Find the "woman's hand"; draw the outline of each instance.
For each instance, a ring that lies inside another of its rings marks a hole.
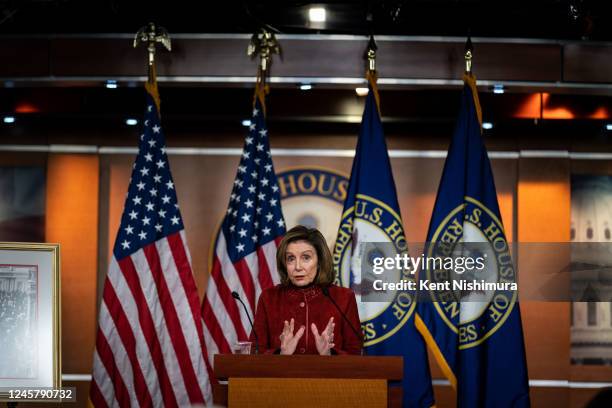
[[[333,339],[334,341],[334,319],[335,318],[331,317],[326,327],[320,335],[317,328],[314,322],[311,326],[311,330],[315,338],[315,342],[317,350],[320,355],[331,355],[331,350],[334,346]]]
[[[280,354],[285,355],[290,355],[294,353],[298,343],[305,331],[305,327],[301,326],[299,330],[294,334],[294,319],[292,318],[290,322],[284,321],[284,327],[282,332],[280,336],[281,344],[281,350]]]

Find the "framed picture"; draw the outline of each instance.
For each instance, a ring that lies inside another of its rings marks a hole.
[[[60,322],[60,261],[59,244],[17,243],[0,243],[0,401],[8,400],[10,390],[19,389],[61,389]]]
[[[581,365],[595,365],[608,366],[612,365],[612,176],[604,175],[574,174],[571,178],[571,285],[573,302],[571,306],[571,363]]]

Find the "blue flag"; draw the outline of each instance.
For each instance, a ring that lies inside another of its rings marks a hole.
[[[420,299],[417,309],[416,323],[446,376],[457,391],[457,406],[462,407],[528,407],[530,403],[527,370],[519,305],[516,301],[516,291],[499,289],[482,291],[458,291],[454,297],[443,299],[439,292],[431,292],[433,303]],[[470,276],[489,282],[517,281],[500,214],[491,166],[481,135],[481,116],[474,76],[467,74],[461,100],[461,107],[441,179],[427,237],[429,255],[443,247],[452,250],[460,241],[479,244],[489,256],[487,266],[479,274]],[[439,271],[422,269],[418,279],[435,281]]]
[[[367,97],[346,199],[333,254],[338,284],[351,287],[356,293],[367,355],[396,355],[404,357],[403,407],[431,407],[434,401],[425,342],[414,326],[414,318],[416,305],[414,292],[395,291],[385,302],[366,302],[367,288],[372,288],[372,283],[356,264],[369,255],[362,253],[365,243],[384,243],[384,248],[398,254],[406,251],[406,243],[395,186],[380,117],[377,106],[377,90],[372,83]]]

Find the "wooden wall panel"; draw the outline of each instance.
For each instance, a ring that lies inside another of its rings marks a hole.
[[[584,408],[589,401],[601,390],[592,388],[586,389],[571,389],[563,387],[531,387],[530,392],[531,406],[535,408],[546,408],[550,407],[565,408]],[[436,400],[436,407],[441,408],[451,408],[456,407],[456,396],[450,385],[434,385],[434,393]]]
[[[99,77],[143,76],[144,46],[135,52],[132,48],[132,37],[120,34],[100,37],[81,37],[77,36],[46,38],[17,37],[0,40],[0,55],[13,62],[0,69],[6,78],[40,77],[46,79],[57,77],[80,77],[92,84]],[[479,79],[488,80],[545,82],[551,84],[578,83],[610,83],[610,45],[579,42],[562,42],[556,43],[532,41],[523,42],[491,40],[474,38],[474,45],[480,58],[478,67]],[[246,58],[245,51],[249,41],[249,35],[221,34],[206,38],[196,35],[173,38],[173,53],[161,51],[158,57],[159,75],[173,77],[193,77],[193,83],[201,83],[202,77],[221,77],[228,83],[227,77],[241,77],[241,83],[251,82],[254,77],[256,62]],[[363,78],[362,55],[367,43],[367,36],[332,37],[324,36],[280,35],[279,40],[283,50],[284,59],[275,59],[273,75],[283,78]],[[378,39],[378,70],[382,78],[419,79],[460,79],[463,71],[464,41],[447,38],[426,40],[384,36]]]
[[[450,385],[434,385],[434,394],[437,408],[451,408],[456,407],[456,394]]]
[[[518,238],[520,242],[568,242],[569,237],[570,192],[569,187],[569,159],[553,159],[547,160],[522,158],[519,163],[518,204]],[[568,379],[569,373],[570,344],[569,321],[569,304],[565,302],[543,302],[523,301],[521,305],[529,373],[531,379]],[[519,272],[523,280],[538,278],[538,270],[531,268],[519,257]],[[569,261],[569,254],[557,255],[556,261],[566,265]],[[559,394],[538,391],[533,396],[539,398],[540,392],[543,397]]]
[[[32,76],[46,76],[50,74],[49,57],[49,40],[38,38],[23,38],[19,39],[13,38],[4,38],[0,40],[0,60],[7,62],[0,65],[0,77]]]
[[[461,42],[452,43],[424,42],[389,42],[378,40],[377,67],[381,77],[445,78],[451,78],[460,79],[464,69],[464,60],[465,44]],[[558,66],[562,48],[557,45],[547,45],[541,44],[536,47],[526,47],[522,44],[504,44],[483,42],[474,44],[480,59],[478,67],[479,78],[490,80],[526,80],[553,81],[561,79],[561,71]],[[538,69],[534,71],[532,62],[536,57],[538,61]]]
[[[609,67],[612,62],[612,46],[608,44],[590,44],[586,45],[578,43],[564,45],[563,72],[564,76],[563,80],[570,82],[610,82],[612,79],[612,72],[608,69],[601,69],[601,67]],[[588,64],[583,63],[588,60]]]
[[[536,387],[531,387],[530,390],[531,406],[535,408],[546,408],[550,407],[563,408],[569,408],[570,391],[568,388]]]
[[[550,407],[565,408],[584,408],[589,401],[596,396],[600,389],[571,389],[563,387],[530,387],[531,406],[535,408],[546,408]],[[434,385],[434,393],[436,400],[436,407],[441,408],[451,408],[456,407],[456,397],[450,385]]]
[[[61,243],[62,326],[62,373],[90,373],[93,353],[96,327],[96,289],[98,242],[98,200],[99,158],[95,155],[50,154],[48,161],[46,217],[46,241]]]

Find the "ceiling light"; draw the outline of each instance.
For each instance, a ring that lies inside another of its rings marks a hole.
[[[3,122],[7,124],[11,124],[15,122],[15,117],[13,116],[6,116],[3,118]]]
[[[114,80],[107,80],[105,86],[109,89],[116,89],[118,86],[117,82]]]
[[[358,96],[365,96],[368,94],[369,90],[367,87],[359,87],[355,88],[355,91]]]
[[[495,84],[493,87],[493,93],[496,94],[502,94],[505,92],[504,85],[502,84]]]
[[[134,126],[138,124],[138,120],[133,118],[129,118],[124,122],[129,126]]]
[[[23,101],[21,102],[20,102],[15,105],[14,112],[19,113],[38,113],[40,112],[40,108],[32,103],[31,103],[27,101]]]
[[[247,119],[243,120],[242,121],[242,126],[249,127],[251,124],[252,123],[251,120]]]
[[[483,122],[482,124],[482,128],[488,130],[493,128],[493,124],[490,122]]]
[[[304,84],[300,84],[299,89],[302,90],[307,91],[305,90],[310,90],[312,89],[312,85],[307,83],[302,83]]]
[[[325,22],[326,20],[326,9],[322,7],[311,7],[309,10],[309,18],[310,22]]]

